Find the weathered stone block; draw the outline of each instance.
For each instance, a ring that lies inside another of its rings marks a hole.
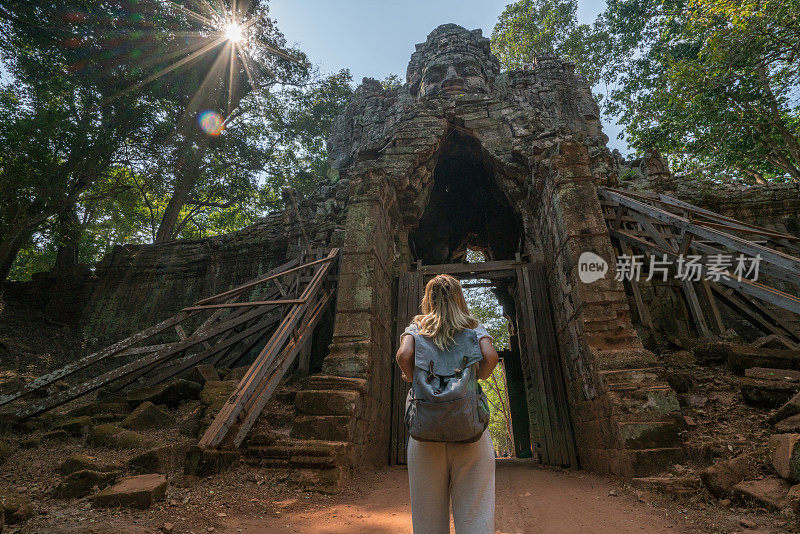
[[[184,466],[184,473],[188,475],[201,476],[208,476],[219,473],[236,465],[240,460],[240,455],[238,451],[220,450],[214,450],[202,448],[198,446],[193,446],[188,449]]]
[[[95,488],[102,489],[111,484],[119,477],[120,473],[116,471],[97,471],[85,469],[74,472],[65,477],[53,490],[53,496],[57,498],[81,498],[93,492]]]
[[[314,439],[330,441],[351,441],[352,437],[354,420],[348,416],[309,416],[298,416],[291,429],[291,437],[301,439]]]
[[[217,371],[213,365],[202,364],[194,367],[192,370],[190,377],[191,381],[201,384],[210,381],[219,381],[220,377]]]
[[[340,390],[307,390],[298,392],[295,401],[295,405],[300,413],[311,415],[330,415],[357,416],[360,405],[360,394],[356,392]]]
[[[78,471],[85,470],[103,472],[114,471],[118,470],[118,466],[107,465],[94,456],[90,456],[85,454],[75,453],[65,459],[63,463],[59,466],[58,471],[62,476],[67,476]]]
[[[111,423],[97,426],[91,429],[87,438],[87,444],[119,449],[130,449],[147,446],[151,441],[135,431],[125,430]]]
[[[791,484],[785,480],[775,477],[767,477],[759,480],[752,480],[741,482],[733,487],[732,495],[735,500],[742,503],[754,502],[770,510],[779,511],[787,507],[789,503],[788,498],[788,494]]]
[[[772,464],[778,474],[782,477],[796,483],[800,481],[800,434],[780,434],[773,437],[770,442],[770,446],[772,450]]]
[[[56,428],[56,430],[63,430],[74,436],[81,436],[85,430],[92,422],[91,416],[79,416],[70,419],[60,424]]]
[[[167,474],[183,466],[188,451],[196,444],[196,440],[189,440],[182,442],[155,448],[129,459],[127,463],[128,467],[138,472]]]
[[[177,379],[171,381],[156,385],[133,390],[128,392],[126,399],[128,403],[131,407],[139,406],[142,402],[149,401],[156,405],[164,404],[172,409],[177,408],[181,402],[188,400],[196,399],[203,388],[203,386],[195,382],[182,379]]]
[[[726,498],[731,496],[731,492],[734,486],[746,478],[756,474],[758,466],[757,456],[753,454],[741,455],[725,461],[719,462],[701,472],[700,477],[703,483],[712,495],[718,498]]]
[[[161,410],[151,402],[145,401],[138,407],[120,423],[120,426],[132,430],[144,430],[164,428],[168,427],[175,426],[176,420],[174,416]]]
[[[162,475],[154,474],[125,477],[113,486],[104,490],[95,497],[93,501],[94,505],[100,507],[125,507],[143,510],[149,508],[153,503],[163,500],[166,494],[167,484],[166,478]]]

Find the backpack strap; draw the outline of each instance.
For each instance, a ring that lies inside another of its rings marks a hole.
[[[430,360],[428,372],[428,375],[425,381],[429,384],[432,382],[435,377],[434,370],[434,361]]]
[[[463,371],[466,367],[469,360],[467,356],[464,356],[461,364],[460,367],[456,368],[454,371],[455,376],[460,379],[462,376]]]

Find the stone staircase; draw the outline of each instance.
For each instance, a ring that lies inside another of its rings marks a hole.
[[[330,441],[292,436],[292,427],[297,419],[303,417],[297,410],[298,393],[307,389],[309,380],[313,382],[314,376],[302,381],[291,375],[282,381],[273,397],[266,406],[242,447],[243,460],[253,467],[286,469],[290,470],[288,480],[306,489],[324,492],[335,492],[341,487],[341,483],[349,476],[348,460],[352,444],[342,441]]]

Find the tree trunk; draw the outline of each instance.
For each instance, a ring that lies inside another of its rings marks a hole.
[[[27,227],[13,228],[6,237],[0,243],[0,282],[4,282],[7,279],[12,266],[20,250],[27,242],[33,233]]]
[[[194,188],[206,147],[206,139],[201,139],[197,148],[187,147],[184,152],[183,163],[179,169],[179,177],[172,195],[168,203],[156,234],[155,243],[163,243],[173,239],[180,212],[187,203]]]
[[[58,242],[57,255],[55,265],[56,270],[72,268],[78,264],[79,254],[79,246],[82,230],[77,214],[75,206],[64,207],[58,216],[57,236]]]

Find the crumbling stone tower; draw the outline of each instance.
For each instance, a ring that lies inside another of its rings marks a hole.
[[[585,80],[574,72],[572,65],[554,57],[541,57],[523,69],[500,73],[499,65],[481,31],[448,24],[436,28],[412,55],[404,87],[385,90],[378,81],[365,78],[345,113],[336,120],[330,142],[330,155],[340,177],[350,181],[333,341],[321,371],[298,396],[299,415],[291,431],[294,438],[347,444],[336,449],[334,479],[359,465],[386,465],[391,416],[390,386],[395,332],[394,279],[418,261],[432,265],[460,260],[467,247],[483,251],[489,259],[539,258],[546,266],[544,283],[549,293],[558,347],[564,370],[569,411],[580,465],[590,470],[631,476],[650,472],[680,456],[677,444],[679,408],[675,393],[657,377],[653,367],[655,356],[644,348],[631,323],[623,286],[610,276],[588,285],[578,281],[577,264],[581,252],[592,251],[614,266],[614,255],[596,189],[615,181],[615,165],[600,125],[598,107]]]

